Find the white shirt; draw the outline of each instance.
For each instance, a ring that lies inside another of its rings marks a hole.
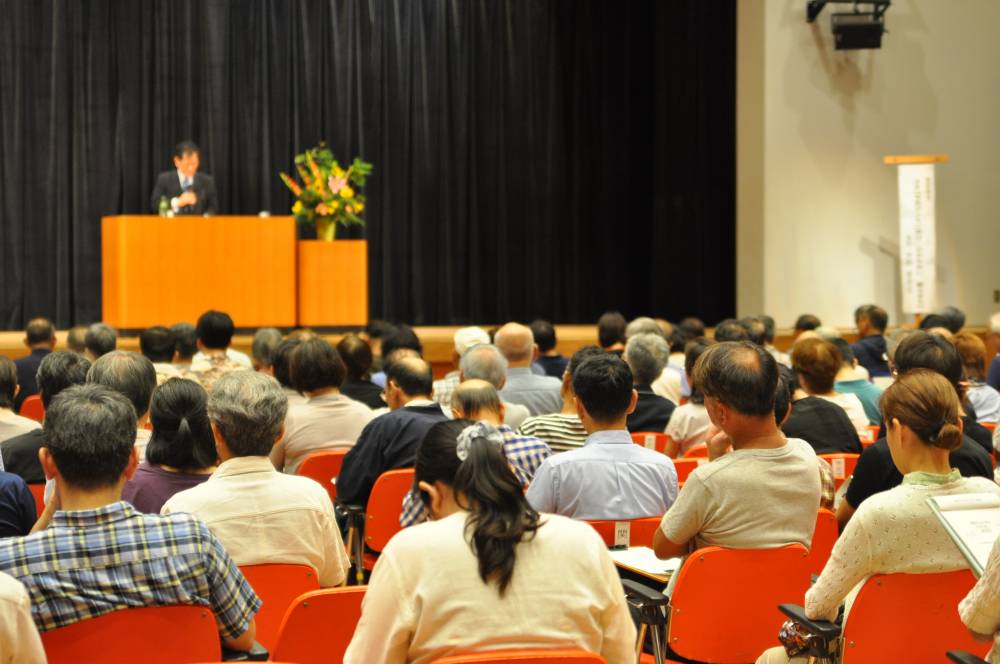
[[[679,374],[674,367],[667,365],[663,370],[658,378],[653,382],[651,386],[654,393],[671,401],[675,404],[679,404],[682,397],[682,382]]]
[[[226,356],[231,361],[239,364],[249,369],[253,368],[252,362],[249,356],[242,352],[230,347],[226,349]],[[209,357],[199,350],[192,358],[192,366],[206,362]]]
[[[868,432],[869,420],[860,399],[854,393],[839,393],[833,396],[825,395],[815,395],[843,408],[855,429],[861,435],[867,435]]]
[[[278,473],[266,456],[231,458],[222,463],[205,483],[173,495],[162,508],[161,513],[188,512],[203,520],[239,566],[270,563],[305,564],[316,569],[321,587],[336,586],[344,580],[349,564],[329,496],[324,488],[309,478]]]
[[[285,434],[282,440],[272,448],[271,460],[285,472],[294,474],[303,460],[314,451],[353,446],[361,432],[374,415],[367,406],[338,393],[329,393],[307,399],[305,403],[291,406],[288,411],[285,423]]]
[[[665,433],[674,441],[680,444],[680,455],[695,445],[704,442],[711,423],[706,407],[702,404],[688,402],[676,408],[671,415],[666,428]]]
[[[41,428],[41,424],[34,420],[15,414],[12,409],[4,408],[0,408],[0,443],[33,430]]]
[[[485,584],[478,575],[478,563],[464,535],[467,512],[458,512],[438,521],[432,521],[402,530],[390,541],[376,563],[362,606],[362,616],[344,658],[344,663],[424,664],[460,649],[488,649],[538,647],[576,647],[599,653],[612,663],[633,662],[636,633],[625,602],[621,582],[602,540],[588,524],[546,514],[534,537],[517,544],[514,574],[503,598],[494,583]]]
[[[24,586],[18,581],[5,573],[0,572],[0,664],[45,664],[46,658],[38,632],[31,616],[31,606],[28,594]]]

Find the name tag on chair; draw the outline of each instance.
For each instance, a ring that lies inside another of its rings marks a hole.
[[[841,458],[833,458],[831,464],[835,480],[836,479],[846,479],[845,459]]]
[[[656,436],[651,434],[644,435],[644,448],[651,449],[655,450],[656,446]]]
[[[617,521],[615,524],[614,548],[628,548],[630,545],[630,522],[626,521]]]

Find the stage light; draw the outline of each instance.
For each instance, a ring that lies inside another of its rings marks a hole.
[[[807,22],[814,22],[822,10],[828,2],[850,3],[854,4],[854,11],[846,13],[835,13],[831,15],[831,24],[836,50],[869,49],[881,49],[882,34],[886,32],[884,15],[892,0],[870,0],[866,2],[859,2],[855,0],[807,0]],[[871,5],[873,10],[863,12],[858,9],[858,5]]]

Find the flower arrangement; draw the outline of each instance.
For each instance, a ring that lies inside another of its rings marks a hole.
[[[322,141],[319,145],[295,156],[294,161],[302,184],[284,172],[280,172],[281,179],[297,199],[290,210],[297,220],[306,224],[315,224],[318,239],[333,240],[337,223],[364,225],[361,215],[365,208],[366,198],[359,190],[365,185],[366,177],[372,172],[372,165],[356,157],[348,168],[341,167],[328,147]]]

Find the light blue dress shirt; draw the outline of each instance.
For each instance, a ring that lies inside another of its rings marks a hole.
[[[676,499],[678,492],[677,474],[672,460],[663,454],[634,444],[627,430],[598,431],[590,435],[582,448],[549,457],[539,467],[526,495],[528,501],[537,511],[558,514],[577,519],[600,520],[625,520],[662,516]]]
[[[555,377],[535,375],[528,367],[508,368],[507,381],[500,393],[503,400],[523,405],[528,408],[532,416],[560,412],[562,408],[561,381]]]

